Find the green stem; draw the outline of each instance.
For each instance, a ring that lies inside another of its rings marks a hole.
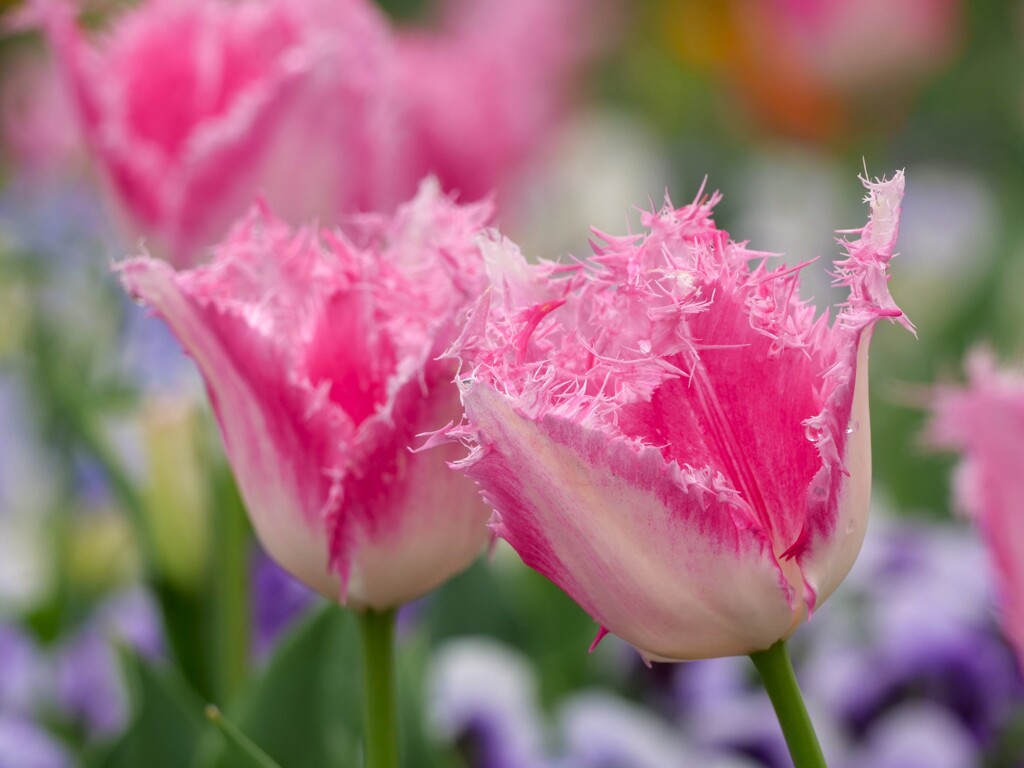
[[[365,768],[398,768],[397,714],[395,697],[394,640],[395,609],[382,612],[367,610],[357,615],[362,642],[363,660],[364,716]]]
[[[776,713],[794,764],[795,768],[825,768],[826,764],[812,724],[803,701],[786,648],[785,641],[779,640],[767,650],[751,654],[751,658],[760,675]]]

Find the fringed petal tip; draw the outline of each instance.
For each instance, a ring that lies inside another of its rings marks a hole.
[[[894,249],[898,235],[901,205],[905,187],[904,171],[900,170],[889,179],[870,180],[866,175],[860,178],[868,193],[864,201],[870,206],[870,215],[867,224],[859,230],[840,231],[837,241],[845,249],[845,258],[835,263],[834,285],[849,287],[850,294],[837,320],[843,326],[858,330],[869,327],[883,317],[899,323],[916,336],[916,328],[896,304],[888,289],[888,268],[890,260],[896,255]],[[848,235],[857,235],[852,240]]]
[[[604,638],[611,633],[605,626],[600,626],[595,636],[588,649],[588,653],[593,653]]]

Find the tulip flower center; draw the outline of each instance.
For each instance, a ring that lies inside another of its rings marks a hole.
[[[387,399],[387,382],[396,365],[395,348],[373,317],[372,301],[366,293],[357,290],[337,293],[327,301],[306,353],[306,371],[313,386],[325,386],[330,400],[340,407],[357,427],[375,411]]]

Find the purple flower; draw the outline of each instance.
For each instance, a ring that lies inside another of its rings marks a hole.
[[[869,732],[864,746],[845,766],[845,768],[973,768],[979,764],[979,757],[971,736],[957,719],[940,706],[925,701],[912,704],[906,704],[894,711]]]
[[[6,714],[0,714],[0,768],[70,768],[74,764],[68,752],[48,733],[29,720]]]
[[[34,710],[38,702],[38,692],[41,686],[44,671],[39,653],[32,639],[14,625],[0,624],[0,658],[3,662],[0,668],[0,712],[8,714],[27,714]]]
[[[706,768],[744,768],[755,764],[737,756],[729,756],[725,753],[696,753],[677,729],[641,706],[602,691],[588,691],[573,697],[560,707],[559,720],[565,752],[558,765],[567,768],[663,768],[670,766],[700,765]]]
[[[441,740],[459,744],[468,755],[474,768],[539,768],[546,764],[542,748],[542,729],[538,711],[537,684],[534,672],[525,658],[493,641],[477,638],[468,638],[450,642],[437,650],[428,679],[428,707],[435,733]]]
[[[261,548],[256,548],[253,555],[251,568],[253,583],[251,595],[253,622],[253,652],[257,658],[266,658],[281,634],[314,603],[316,596],[314,592],[275,563]]]
[[[126,645],[144,657],[152,658],[160,653],[162,646],[161,631],[155,608],[147,596],[140,591],[132,591],[115,597],[100,607],[87,624],[60,647],[55,656],[55,686],[57,707],[70,719],[80,724],[90,736],[101,738],[115,735],[125,727],[129,713],[127,691],[119,668],[112,641]]]

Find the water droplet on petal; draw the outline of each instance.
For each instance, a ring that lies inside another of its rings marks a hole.
[[[846,434],[851,434],[859,430],[859,425],[858,420],[852,419],[848,424],[845,430]]]
[[[806,439],[812,442],[817,442],[821,437],[823,430],[818,424],[812,422],[805,425],[805,433]]]

